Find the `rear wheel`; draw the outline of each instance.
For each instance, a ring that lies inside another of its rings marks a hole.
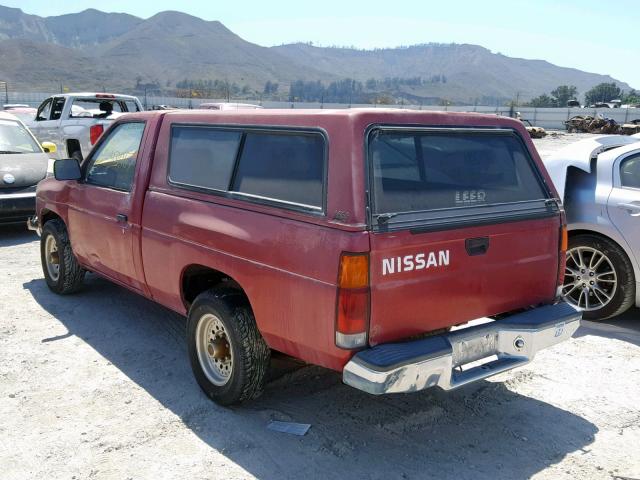
[[[565,300],[581,309],[585,319],[596,320],[603,320],[620,314],[627,310],[633,303],[635,296],[635,281],[632,266],[624,251],[615,243],[605,238],[596,235],[582,234],[570,238],[567,254],[567,260],[563,293]]]
[[[270,357],[270,350],[259,332],[249,305],[241,294],[233,290],[206,291],[197,297],[190,308],[187,325],[188,351],[193,372],[200,387],[213,400],[222,405],[228,405],[255,398],[261,394]]]

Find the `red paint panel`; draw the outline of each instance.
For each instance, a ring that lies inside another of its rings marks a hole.
[[[370,344],[383,343],[463,323],[480,318],[552,301],[555,295],[558,261],[559,217],[547,219],[469,228],[432,233],[412,234],[408,231],[371,234],[371,296],[372,300],[370,337]],[[489,250],[483,255],[469,256],[465,246],[465,239],[489,237]]]
[[[156,192],[149,192],[145,201],[142,235],[142,251],[146,279],[152,295],[158,301],[180,312],[185,313],[180,294],[182,272],[190,265],[203,265],[225,273],[241,285],[247,294],[261,332],[271,347],[315,364],[340,369],[351,354],[334,346],[335,308],[339,259],[342,251],[362,251],[368,248],[367,232],[350,233],[253,211]]]

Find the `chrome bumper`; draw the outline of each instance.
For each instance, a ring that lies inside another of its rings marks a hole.
[[[38,217],[35,215],[33,216],[28,218],[27,221],[27,226],[28,230],[34,231],[39,235],[41,235],[41,230]]]
[[[566,302],[537,308],[484,324],[458,330],[445,334],[408,342],[383,344],[358,352],[343,369],[343,381],[348,385],[372,394],[411,392],[435,386],[450,390],[526,364],[532,360],[537,352],[570,338],[579,326],[582,314]],[[456,368],[494,355],[498,356],[495,360],[464,370]]]

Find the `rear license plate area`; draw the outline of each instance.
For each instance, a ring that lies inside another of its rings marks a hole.
[[[487,334],[471,337],[467,337],[461,335],[452,342],[452,355],[453,353],[452,363],[454,367],[464,366],[481,361],[487,361],[498,353],[498,333],[485,333]]]

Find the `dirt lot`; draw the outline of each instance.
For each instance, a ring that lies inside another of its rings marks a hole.
[[[40,268],[37,236],[21,228],[1,228],[0,233],[0,473],[1,479],[161,479],[188,478],[245,479],[333,478],[578,479],[640,478],[640,310],[634,309],[615,321],[598,324],[585,322],[573,340],[541,353],[531,365],[451,393],[432,391],[374,398],[341,384],[339,374],[314,367],[298,367],[280,358],[274,364],[273,378],[262,398],[238,408],[222,408],[208,401],[195,384],[188,365],[183,332],[184,320],[171,312],[93,275],[82,293],[62,299],[46,289]],[[311,423],[308,435],[299,438],[265,429],[270,419]],[[576,135],[544,139],[537,143],[543,154],[576,139]]]

